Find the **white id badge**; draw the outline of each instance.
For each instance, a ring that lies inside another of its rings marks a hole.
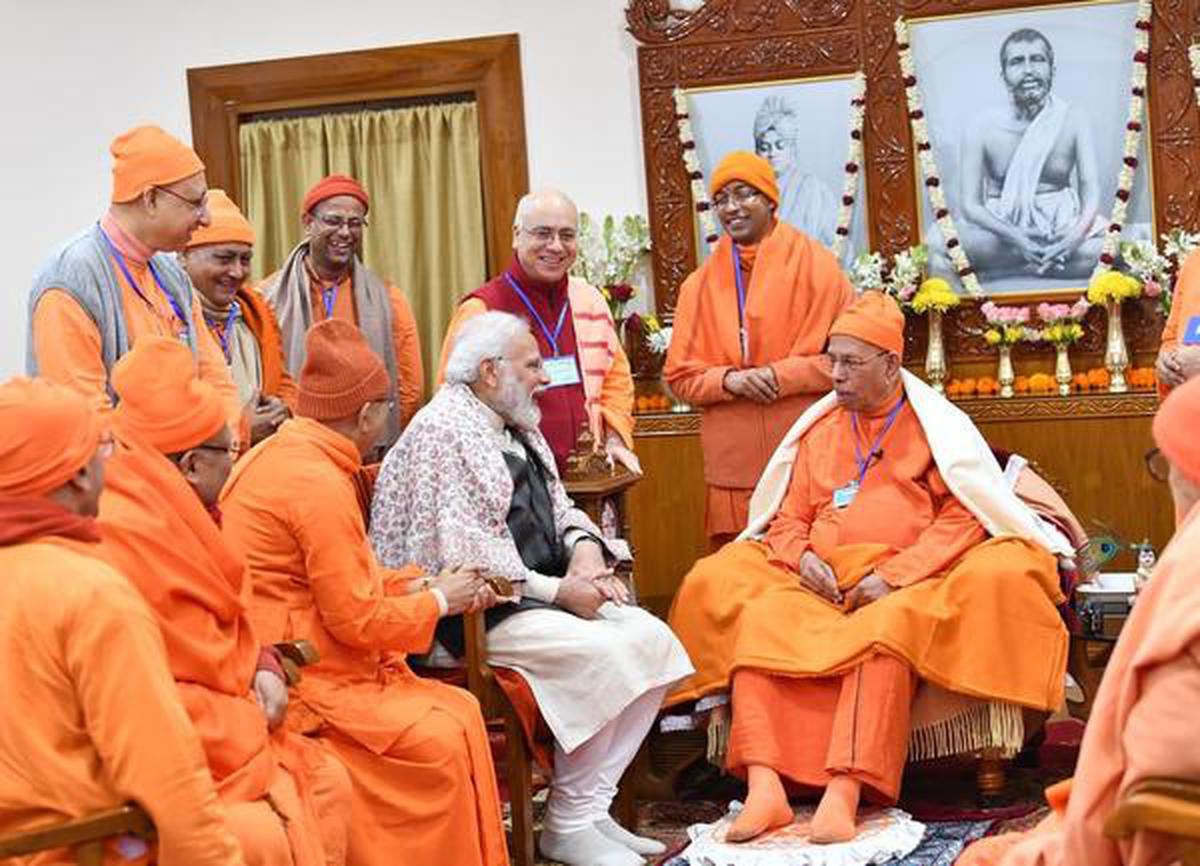
[[[857,482],[852,481],[843,487],[834,490],[832,500],[834,507],[838,509],[843,509],[849,507],[854,500],[859,489]]]
[[[581,381],[575,355],[557,356],[543,358],[543,368],[550,381],[547,387],[552,388],[580,384]]]

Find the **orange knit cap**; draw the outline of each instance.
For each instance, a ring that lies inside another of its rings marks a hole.
[[[830,328],[829,336],[842,335],[856,338],[902,357],[904,344],[904,316],[896,302],[889,296],[877,291],[866,291],[841,313]]]
[[[713,173],[710,184],[710,195],[715,196],[721,189],[734,180],[743,181],[756,189],[778,206],[780,196],[776,175],[769,162],[753,153],[746,151],[733,151],[726,155],[720,162]]]
[[[193,149],[157,126],[143,124],[116,137],[109,148],[114,160],[112,202],[117,203],[132,201],[149,187],[168,185],[192,176],[205,170],[205,166]]]
[[[74,476],[95,454],[103,433],[103,427],[99,417],[85,398],[65,386],[38,379],[15,377],[0,385],[0,493],[16,496],[41,496],[56,490]]]
[[[1200,484],[1200,440],[1196,437],[1200,428],[1200,378],[1192,378],[1182,385],[1172,390],[1157,411],[1152,428],[1154,440],[1160,450],[1175,467],[1194,483]]]
[[[364,187],[355,179],[346,175],[334,174],[324,178],[313,186],[304,197],[301,210],[302,214],[310,213],[316,205],[325,200],[336,196],[347,195],[358,199],[363,205],[365,209],[369,210],[369,197]]]
[[[255,231],[238,207],[222,189],[209,189],[207,199],[207,205],[210,216],[210,224],[199,228],[194,232],[187,244],[187,248],[221,243],[236,242],[253,246],[255,239]]]
[[[110,381],[120,401],[114,413],[114,428],[118,436],[130,434],[139,441],[167,455],[183,452],[205,442],[217,434],[227,423],[225,407],[217,391],[209,384],[198,379],[196,363],[190,350],[178,340],[150,335],[138,339],[133,348],[114,365]]]
[[[391,392],[390,378],[386,368],[358,328],[342,319],[326,319],[313,326],[306,335],[305,345],[306,357],[299,378],[297,415],[318,420],[337,420],[353,416],[367,403],[389,399]]]

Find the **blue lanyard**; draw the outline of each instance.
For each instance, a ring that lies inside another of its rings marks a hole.
[[[857,482],[857,486],[861,486],[871,463],[871,459],[875,456],[884,437],[893,425],[906,399],[906,395],[902,394],[896,405],[892,408],[882,429],[872,444],[864,459],[859,446],[860,439],[857,421],[857,413],[851,413],[852,426],[854,435],[855,456],[859,471]]]
[[[746,296],[742,273],[740,266],[740,256],[737,244],[732,245],[733,268],[737,293],[738,311],[739,337],[743,363],[747,361],[749,356],[748,333],[745,322],[745,314]]]
[[[322,300],[327,319],[332,317],[333,311],[339,291],[340,283],[334,283],[332,286],[322,289]]]
[[[230,331],[234,324],[240,312],[240,307],[237,301],[234,301],[227,316],[223,327],[217,334],[220,345],[227,363],[231,362],[231,356],[228,343]]]
[[[551,348],[553,357],[559,357],[558,340],[565,322],[565,318],[569,303],[565,301],[560,311],[555,329],[552,334],[542,318],[534,307],[525,293],[514,279],[506,271],[504,278],[516,293],[526,308],[536,321]]]
[[[122,255],[102,228],[100,232],[126,280],[135,293],[148,305],[153,307],[152,302],[146,297],[132,276]],[[184,339],[188,336],[188,321],[185,314],[169,291],[164,286],[151,261],[147,260],[147,265],[154,280],[166,298],[175,314],[184,327]]]

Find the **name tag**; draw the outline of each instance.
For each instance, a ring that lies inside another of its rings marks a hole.
[[[852,481],[843,487],[839,488],[834,491],[832,500],[835,508],[842,509],[849,507],[855,499],[859,488],[858,483]]]
[[[1181,342],[1184,346],[1200,345],[1200,316],[1194,316],[1187,320]]]
[[[547,387],[552,388],[580,384],[581,380],[575,356],[575,354],[549,357],[543,359],[543,368],[550,381]]]

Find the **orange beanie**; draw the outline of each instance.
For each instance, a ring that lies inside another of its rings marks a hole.
[[[132,201],[149,187],[168,185],[192,176],[205,170],[205,166],[193,149],[157,126],[146,125],[136,127],[116,137],[109,148],[114,160],[112,202],[117,203]]]
[[[357,327],[341,319],[326,319],[313,326],[306,335],[305,346],[306,358],[299,377],[297,415],[318,420],[337,420],[353,416],[367,403],[389,399],[391,392],[390,378],[386,368]]]
[[[207,204],[210,216],[210,224],[199,228],[194,232],[187,244],[187,248],[220,243],[237,242],[253,246],[255,242],[255,230],[236,205],[222,189],[209,189],[207,199]]]
[[[829,336],[840,335],[854,337],[898,356],[903,357],[905,318],[898,305],[890,296],[878,291],[866,291],[841,313],[830,328]]]
[[[114,428],[118,435],[127,433],[165,455],[177,454],[203,443],[218,433],[227,423],[225,407],[216,390],[209,384],[198,379],[196,363],[190,350],[178,340],[156,336],[143,336],[113,367],[111,382],[119,400],[114,416]]]
[[[778,206],[780,196],[777,179],[774,170],[768,161],[748,151],[733,151],[726,155],[717,166],[712,176],[710,186],[710,195],[714,196],[724,187],[732,181],[739,180],[748,184],[756,189]]]
[[[312,187],[304,197],[301,210],[302,214],[310,213],[316,205],[325,200],[336,196],[347,195],[358,199],[363,205],[365,209],[369,210],[369,197],[364,187],[355,179],[346,175],[334,174],[324,178]]]
[[[1200,378],[1192,378],[1171,392],[1159,408],[1153,422],[1153,437],[1160,450],[1175,467],[1194,483],[1200,484],[1200,440],[1196,437],[1200,428]]]
[[[40,496],[54,491],[74,476],[95,454],[102,436],[102,423],[86,399],[67,387],[44,380],[15,377],[0,385],[0,493],[15,496]]]

